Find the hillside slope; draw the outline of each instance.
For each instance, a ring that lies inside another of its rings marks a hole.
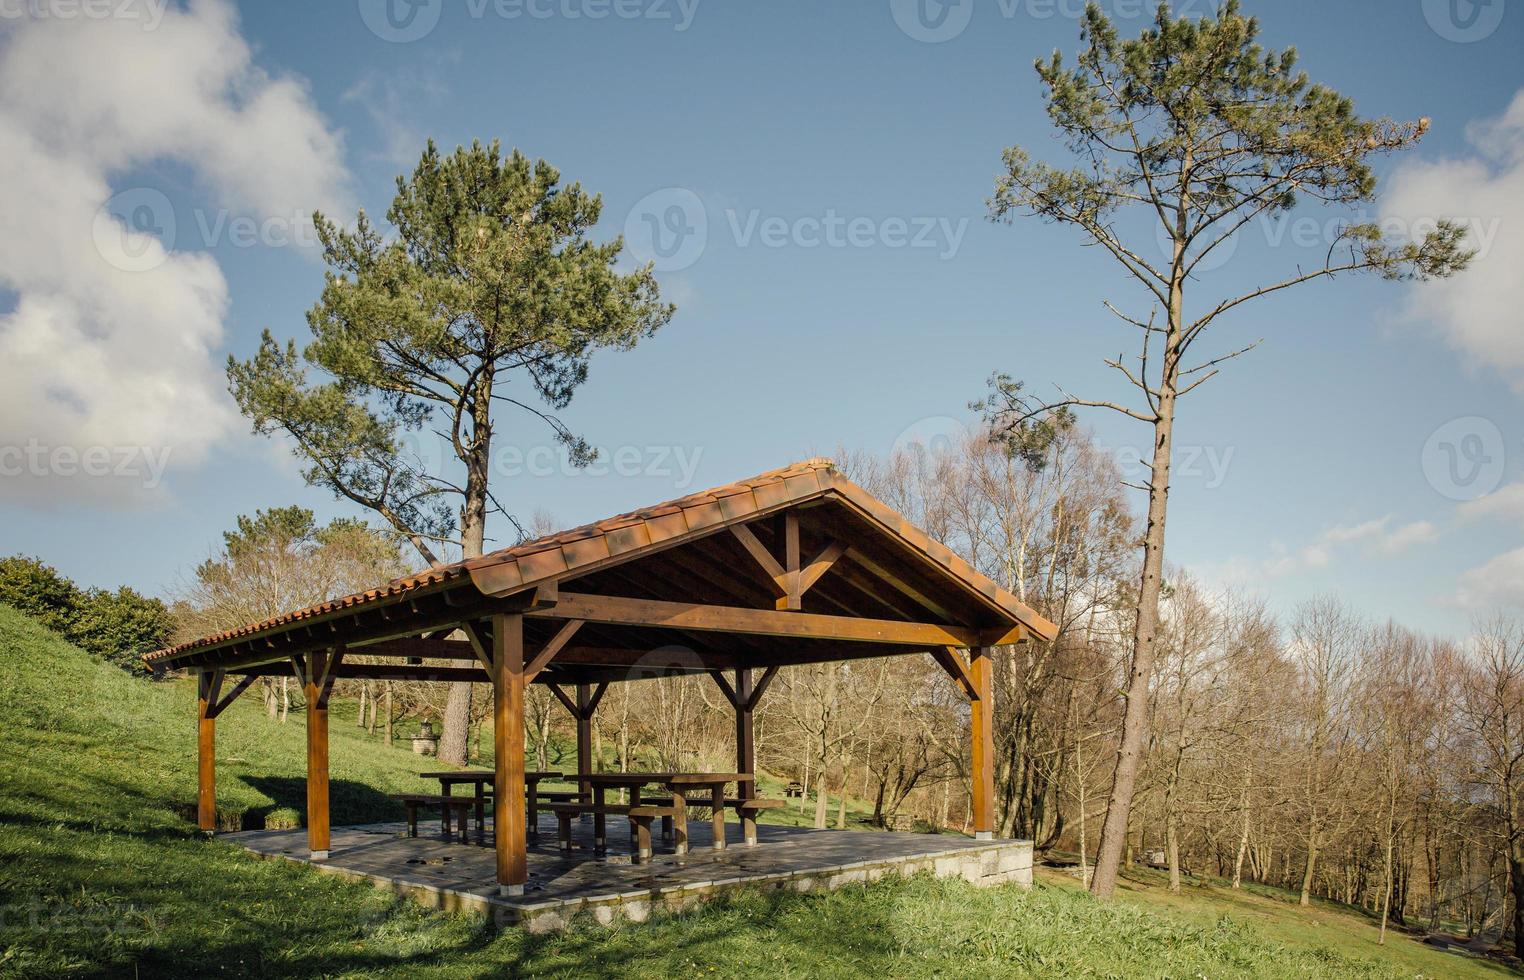
[[[403,975],[474,976],[490,973],[638,977],[688,974],[814,976],[876,975],[1382,977],[1503,975],[1501,968],[1433,951],[1396,936],[1387,950],[1375,946],[1363,921],[1328,913],[1319,918],[1323,935],[1300,936],[1267,918],[1276,909],[1233,909],[1209,896],[1163,904],[1128,901],[1105,907],[1064,882],[981,891],[953,881],[885,882],[825,895],[743,896],[700,912],[609,931],[587,929],[547,938],[495,932],[476,919],[428,913],[378,890],[281,862],[255,860],[227,843],[202,840],[176,810],[194,797],[194,690],[188,683],[154,684],[95,661],[12,610],[0,607],[0,688],[7,711],[0,767],[0,975]],[[300,811],[304,754],[302,725],[270,723],[253,704],[239,704],[219,720],[219,793],[227,819],[288,820]],[[333,726],[334,820],[370,814],[387,791],[416,785],[417,756]]]

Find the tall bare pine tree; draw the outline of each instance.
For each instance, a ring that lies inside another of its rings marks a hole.
[[[1373,224],[1345,224],[1321,262],[1227,295],[1210,295],[1203,265],[1247,227],[1309,201],[1348,208],[1372,200],[1378,183],[1370,159],[1415,144],[1428,123],[1360,118],[1349,99],[1299,73],[1294,50],[1266,50],[1257,43],[1258,24],[1230,0],[1214,15],[1195,20],[1173,16],[1166,3],[1137,39],[1121,40],[1112,21],[1093,3],[1085,11],[1077,63],[1070,68],[1059,53],[1036,64],[1051,120],[1076,158],[1068,169],[1035,161],[1020,147],[1009,148],[988,209],[996,221],[1026,214],[1073,227],[1115,259],[1143,289],[1142,305],[1131,313],[1108,301],[1106,308],[1139,333],[1137,358],[1107,360],[1136,391],[1133,404],[1076,396],[1060,389],[1053,398],[1034,397],[1019,380],[997,374],[984,406],[994,423],[1014,439],[1047,425],[1054,411],[1093,406],[1121,413],[1153,428],[1146,492],[1148,497],[1130,668],[1117,761],[1092,884],[1094,894],[1109,897],[1116,884],[1146,733],[1149,691],[1157,639],[1173,434],[1178,401],[1217,374],[1222,363],[1252,349],[1253,343],[1203,351],[1209,328],[1243,305],[1297,286],[1347,273],[1372,272],[1390,280],[1442,278],[1461,270],[1471,258],[1458,225],[1442,221],[1422,239],[1391,242]]]

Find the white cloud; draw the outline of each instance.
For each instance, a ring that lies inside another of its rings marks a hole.
[[[1495,609],[1500,606],[1524,606],[1524,547],[1498,555],[1483,565],[1462,574],[1459,578],[1456,599],[1462,607],[1477,610]]]
[[[1506,485],[1486,496],[1461,503],[1457,509],[1464,518],[1480,520],[1488,519],[1515,522],[1524,522],[1524,480]]]
[[[1368,555],[1389,556],[1400,553],[1416,545],[1435,540],[1438,536],[1438,528],[1429,521],[1416,521],[1394,526],[1391,515],[1355,524],[1331,526],[1320,533],[1315,540],[1296,551],[1288,551],[1283,545],[1275,548],[1277,553],[1265,563],[1264,572],[1269,577],[1279,577],[1304,569],[1327,568],[1342,549],[1353,547]]]
[[[128,17],[6,20],[0,28],[0,144],[6,160],[6,179],[0,183],[0,287],[14,295],[13,307],[0,315],[0,499],[40,502],[62,499],[133,501],[158,484],[141,472],[110,467],[120,479],[85,479],[68,460],[86,453],[168,455],[170,467],[192,465],[238,426],[218,358],[228,300],[226,280],[211,253],[175,247],[175,227],[183,247],[214,218],[180,219],[158,189],[124,187],[124,173],[165,163],[190,173],[213,211],[287,220],[318,208],[348,208],[341,145],[298,80],[273,77],[255,65],[231,7],[219,0],[202,0],[184,9],[156,9],[157,24]],[[102,210],[115,191],[145,218],[128,229]]]
[[[1391,177],[1384,195],[1383,216],[1414,230],[1441,217],[1459,220],[1471,229],[1470,241],[1480,252],[1468,270],[1450,279],[1415,285],[1410,294],[1410,313],[1433,322],[1444,334],[1450,344],[1480,364],[1492,366],[1518,388],[1524,389],[1524,332],[1517,329],[1518,310],[1524,307],[1524,278],[1517,273],[1524,264],[1524,91],[1519,91],[1502,117],[1473,124],[1466,134],[1476,153],[1465,158],[1403,164]]]

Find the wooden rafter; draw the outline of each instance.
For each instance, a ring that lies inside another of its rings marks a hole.
[[[737,708],[742,707],[740,700],[735,689],[725,678],[722,671],[716,670],[709,673],[712,678],[732,707]]]
[[[980,644],[979,630],[932,623],[908,622],[741,608],[563,592],[555,611],[530,611],[528,617],[574,618],[599,623],[687,630],[917,646],[972,646]]]
[[[570,619],[556,634],[534,657],[532,661],[525,666],[525,683],[531,682],[562,650],[583,625],[583,621],[578,619]]]
[[[253,684],[257,677],[253,676],[245,676],[240,678],[226,696],[219,698],[214,697],[207,710],[207,717],[214,719],[218,716],[238,698],[247,688]],[[218,671],[219,676],[224,672]],[[218,680],[219,687],[222,681]]]
[[[779,671],[779,666],[770,666],[765,669],[761,676],[755,683],[747,707],[753,710],[760,702],[761,698],[765,691]]]
[[[490,640],[474,622],[464,620],[460,625],[460,630],[466,634],[470,650],[478,662],[485,668],[490,670],[491,666]],[[440,639],[431,641],[435,643],[448,643],[452,641]]]
[[[930,650],[933,657],[957,683],[969,700],[977,701],[980,697],[969,668],[958,649],[950,647],[941,647]]]
[[[761,568],[772,587],[780,598],[788,596],[787,574],[786,570],[746,524],[735,524],[730,527],[732,534]]]
[[[802,594],[812,589],[828,571],[834,566],[836,562],[848,553],[849,548],[840,541],[831,541],[819,555],[800,571],[798,591]]]
[[[555,682],[551,682],[546,685],[559,702],[572,714],[574,718],[579,718],[580,714],[574,700]]]

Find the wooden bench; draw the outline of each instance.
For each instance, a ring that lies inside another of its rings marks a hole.
[[[541,808],[555,813],[558,819],[558,846],[564,852],[571,851],[571,819],[586,813],[627,816],[631,822],[634,847],[633,862],[637,864],[647,863],[652,859],[651,823],[657,817],[669,822],[677,811],[673,805],[647,804],[629,805],[607,804],[600,806],[580,800],[542,804]],[[595,840],[595,851],[606,852],[606,840]]]
[[[527,834],[532,839],[538,839],[538,812],[549,808],[547,803],[583,802],[588,801],[588,796],[580,791],[538,791],[526,797]]]
[[[451,811],[455,813],[461,840],[465,841],[467,836],[470,810],[476,801],[472,797],[425,794],[392,794],[389,798],[402,802],[406,808],[409,837],[417,837],[418,812],[419,806],[436,805],[440,807],[442,831],[447,840],[453,839],[451,823]],[[477,833],[477,843],[484,843],[483,827],[478,822]]]
[[[756,822],[757,814],[763,810],[780,808],[786,805],[784,800],[765,798],[726,798],[723,803],[725,808],[736,810],[741,818],[744,844],[755,845],[757,841]],[[706,809],[714,806],[711,797],[685,797],[687,808],[701,807]],[[670,798],[654,797],[649,796],[640,801],[644,804],[655,805],[667,805],[670,810]],[[671,818],[663,818],[663,837],[671,839]],[[716,830],[723,825],[720,821],[715,821]]]

